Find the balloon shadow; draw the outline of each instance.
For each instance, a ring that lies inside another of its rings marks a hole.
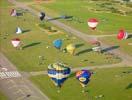
[[[21,31],[24,33],[32,31],[29,29]]]
[[[106,48],[101,51],[104,52],[111,51],[111,50],[119,48],[121,46],[113,46]]]
[[[128,39],[131,38],[132,38],[132,34],[130,34],[129,36],[128,34]]]
[[[132,83],[129,83],[127,87],[125,88],[127,89],[131,89],[132,87]]]
[[[47,21],[60,19],[72,19],[74,17],[72,16],[61,16],[59,17],[51,18],[47,20]]]
[[[85,53],[92,51],[92,49],[90,48],[88,49],[87,49],[80,51],[77,53],[75,54],[78,55]]]
[[[75,44],[75,47],[78,48],[84,45],[85,44],[81,43],[79,44]]]
[[[23,46],[23,49],[34,46],[40,44],[42,42],[33,42],[35,43],[31,43],[27,45]]]

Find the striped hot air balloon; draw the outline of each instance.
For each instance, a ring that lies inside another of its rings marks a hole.
[[[50,64],[48,67],[48,76],[52,79],[54,84],[59,87],[61,87],[64,82],[68,77],[69,76],[71,71],[69,67],[66,65],[62,63],[53,63],[55,64]]]
[[[95,18],[91,18],[87,20],[89,21],[87,22],[89,27],[94,30],[95,30],[97,25],[98,25],[98,20]]]
[[[84,87],[88,84],[89,80],[90,82],[91,72],[87,70],[81,70],[76,72],[76,77],[79,81],[82,87]]]
[[[19,38],[15,38],[11,40],[11,42],[14,47],[18,47],[19,46],[21,41],[20,40]]]
[[[120,29],[117,35],[117,39],[121,40],[126,39],[128,38],[128,34],[129,33],[125,32],[126,31],[122,29],[121,31]]]

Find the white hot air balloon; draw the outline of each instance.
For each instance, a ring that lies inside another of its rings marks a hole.
[[[16,34],[21,34],[22,32],[21,28],[19,27],[17,27]]]
[[[11,40],[11,42],[13,46],[14,47],[18,47],[19,46],[21,41],[20,40],[19,38],[15,38]]]
[[[88,19],[88,23],[87,21],[89,27],[94,30],[95,29],[96,29],[97,24],[98,26],[98,20],[94,18],[92,18]]]

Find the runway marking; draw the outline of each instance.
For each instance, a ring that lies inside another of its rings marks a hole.
[[[1,79],[10,78],[21,77],[21,74],[17,71],[12,71],[8,72],[0,72],[0,77]]]

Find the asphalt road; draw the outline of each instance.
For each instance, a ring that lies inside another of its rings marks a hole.
[[[10,100],[49,100],[47,96],[45,95],[37,88],[25,77],[20,73],[17,71],[16,66],[11,63],[1,52],[0,54],[0,91],[4,92],[7,96],[9,99]],[[16,72],[18,73],[15,73]]]

